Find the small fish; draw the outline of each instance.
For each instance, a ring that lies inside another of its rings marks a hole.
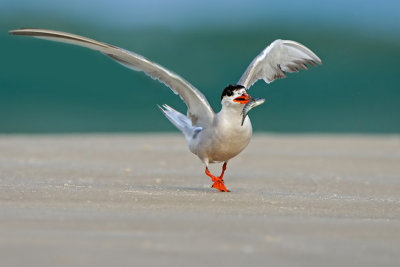
[[[241,125],[243,126],[244,121],[250,110],[259,105],[263,104],[265,102],[265,98],[257,98],[252,100],[246,104],[245,105],[242,112],[243,118],[242,116],[242,121]]]

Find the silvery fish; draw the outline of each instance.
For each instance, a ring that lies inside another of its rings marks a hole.
[[[242,112],[243,118],[242,116],[242,121],[241,125],[243,126],[244,121],[250,110],[259,105],[263,104],[265,102],[265,98],[257,98],[255,99],[251,99],[251,101],[246,104],[245,105]]]

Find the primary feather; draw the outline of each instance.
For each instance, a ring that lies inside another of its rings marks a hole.
[[[128,68],[138,71],[142,71],[151,77],[160,81],[169,87],[177,94],[181,97],[188,107],[188,116],[191,120],[193,126],[205,126],[211,123],[214,116],[214,112],[203,94],[197,89],[183,78],[176,74],[138,54],[128,51],[124,49],[88,38],[68,33],[58,31],[42,29],[21,29],[10,31],[10,34],[31,36],[44,39],[72,44],[85,47],[99,51]]]
[[[299,69],[308,69],[306,65],[307,64],[314,66],[316,64],[322,64],[321,60],[309,49],[303,45],[297,42],[288,40],[280,40],[278,39],[273,42],[267,47],[256,57],[252,61],[240,79],[238,83],[248,89],[259,79],[263,79],[267,84],[277,79],[286,77],[286,72],[298,72]]]

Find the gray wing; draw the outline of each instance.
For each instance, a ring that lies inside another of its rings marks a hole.
[[[286,72],[297,72],[301,69],[308,70],[306,64],[314,66],[317,64],[322,64],[321,60],[309,49],[303,45],[297,42],[288,40],[275,40],[258,55],[250,64],[240,79],[238,83],[248,89],[259,79],[263,79],[267,84],[277,79],[286,77]]]
[[[160,81],[169,87],[177,94],[179,94],[188,107],[188,116],[191,120],[194,126],[206,126],[213,120],[214,113],[205,96],[196,88],[180,76],[149,60],[142,56],[115,46],[80,36],[68,33],[50,30],[40,29],[21,29],[8,32],[11,34],[31,36],[49,40],[73,44],[99,51],[113,59],[126,67],[136,71],[142,71],[149,76]]]

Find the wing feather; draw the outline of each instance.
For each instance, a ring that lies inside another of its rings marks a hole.
[[[214,116],[214,112],[203,94],[192,85],[180,76],[153,62],[142,56],[115,46],[77,35],[58,31],[42,29],[21,29],[8,32],[11,34],[20,35],[31,36],[44,39],[72,44],[85,47],[99,51],[125,66],[136,71],[142,71],[149,76],[165,84],[181,97],[188,107],[188,116],[191,120],[194,126],[207,126],[212,120]]]
[[[309,69],[306,64],[313,66],[317,64],[322,64],[321,59],[309,49],[303,45],[297,42],[288,40],[280,40],[276,40],[267,47],[256,57],[252,61],[240,79],[238,83],[248,89],[258,80],[263,79],[267,84],[277,79],[286,77],[286,72],[292,73],[297,72],[301,69],[305,70]]]

